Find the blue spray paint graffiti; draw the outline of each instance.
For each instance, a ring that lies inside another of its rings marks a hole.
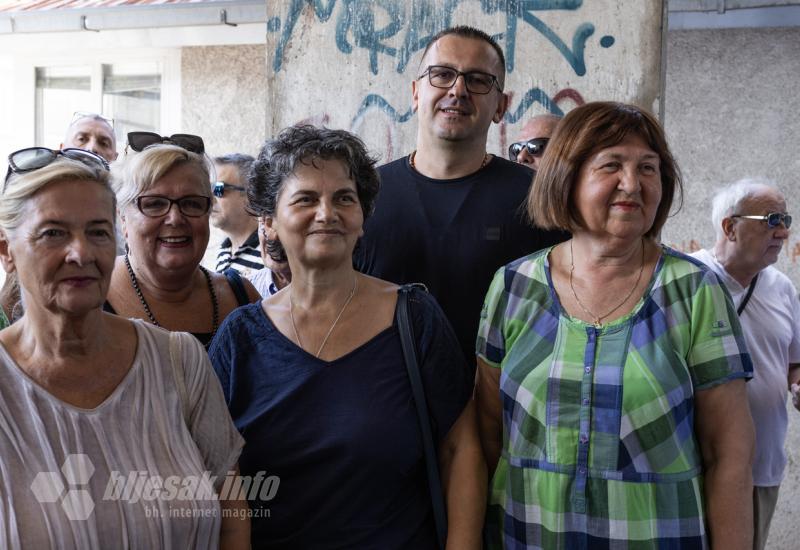
[[[453,13],[464,0],[445,0],[440,9],[434,0],[415,0],[409,3],[396,0],[341,0],[336,26],[336,46],[342,53],[351,54],[354,46],[369,51],[370,72],[379,74],[379,54],[397,59],[396,71],[403,74],[412,55],[422,49],[433,35],[451,25]],[[595,26],[588,22],[580,24],[573,35],[571,48],[553,30],[533,13],[537,11],[562,10],[574,11],[582,6],[584,0],[480,0],[482,12],[487,14],[506,13],[505,32],[497,37],[505,42],[507,72],[513,72],[516,59],[516,44],[519,20],[537,31],[555,47],[578,77],[586,74],[585,49],[588,38],[595,33]],[[278,17],[271,17],[266,24],[269,33],[281,33],[274,53],[273,70],[278,73],[283,66],[284,54],[301,16],[306,8],[321,23],[327,22],[333,14],[337,0],[291,0],[283,21]],[[404,27],[406,31],[400,48],[386,42],[397,35]],[[614,36],[605,35],[600,40],[601,47],[608,48],[614,45]],[[388,22],[378,29],[378,9]]]

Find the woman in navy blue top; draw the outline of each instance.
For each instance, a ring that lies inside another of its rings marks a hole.
[[[248,495],[252,511],[253,547],[276,549],[437,549],[420,429],[394,318],[398,286],[354,271],[352,254],[379,189],[378,175],[362,141],[345,131],[299,126],[286,129],[262,149],[247,186],[250,211],[262,218],[269,253],[277,261],[289,260],[292,284],[265,300],[236,310],[225,320],[211,346],[210,358],[220,379],[232,417],[247,442],[240,459],[241,475],[274,480],[271,489]],[[488,480],[479,444],[469,371],[450,325],[431,295],[414,289],[410,298],[411,317],[421,374],[431,416],[448,516],[448,548],[479,549]]]

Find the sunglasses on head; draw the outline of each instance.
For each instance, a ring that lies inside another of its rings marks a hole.
[[[774,228],[783,223],[787,230],[791,227],[792,221],[792,216],[787,213],[772,212],[762,216],[752,215],[732,215],[731,218],[740,218],[757,220],[766,222],[769,228]]]
[[[218,181],[214,183],[212,189],[213,195],[219,198],[223,197],[226,189],[234,190],[242,192],[246,191],[245,187],[233,185],[222,181]]]
[[[106,122],[112,128],[114,128],[114,119],[103,115],[91,112],[85,111],[74,111],[72,119],[70,125],[84,118],[100,119]]]
[[[3,187],[3,191],[12,173],[20,174],[30,172],[47,166],[53,162],[60,156],[81,162],[89,167],[98,168],[109,171],[109,164],[104,158],[92,152],[76,148],[68,148],[61,150],[54,150],[43,147],[30,147],[11,153],[8,158],[8,168]]]
[[[534,138],[530,140],[512,143],[509,147],[508,152],[510,160],[515,161],[524,148],[526,149],[528,154],[535,157],[541,156],[544,152],[550,138]]]
[[[146,148],[153,145],[164,144],[174,144],[190,152],[202,155],[205,152],[203,139],[199,136],[188,134],[174,134],[170,136],[162,136],[153,132],[135,131],[127,134],[128,142],[128,147],[137,152],[141,152]]]

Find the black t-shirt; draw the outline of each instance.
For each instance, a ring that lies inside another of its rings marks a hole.
[[[423,176],[410,166],[407,156],[379,168],[381,187],[374,214],[365,224],[365,234],[356,253],[355,264],[362,272],[397,283],[423,282],[436,298],[453,326],[462,350],[474,369],[475,343],[481,308],[493,275],[496,270],[513,260],[569,238],[566,233],[547,231],[532,227],[527,218],[525,202],[534,172],[525,166],[496,157],[476,173],[454,180],[436,180]]]

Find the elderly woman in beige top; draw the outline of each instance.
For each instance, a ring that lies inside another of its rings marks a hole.
[[[243,442],[227,414],[222,393],[201,345],[188,334],[171,334],[142,321],[125,319],[102,311],[114,262],[115,197],[108,184],[107,164],[93,153],[32,148],[11,154],[9,174],[0,201],[0,259],[6,272],[17,273],[26,307],[22,319],[0,333],[0,548],[247,548],[249,527],[242,501],[216,499],[213,490],[223,491],[227,472],[234,471]]]

